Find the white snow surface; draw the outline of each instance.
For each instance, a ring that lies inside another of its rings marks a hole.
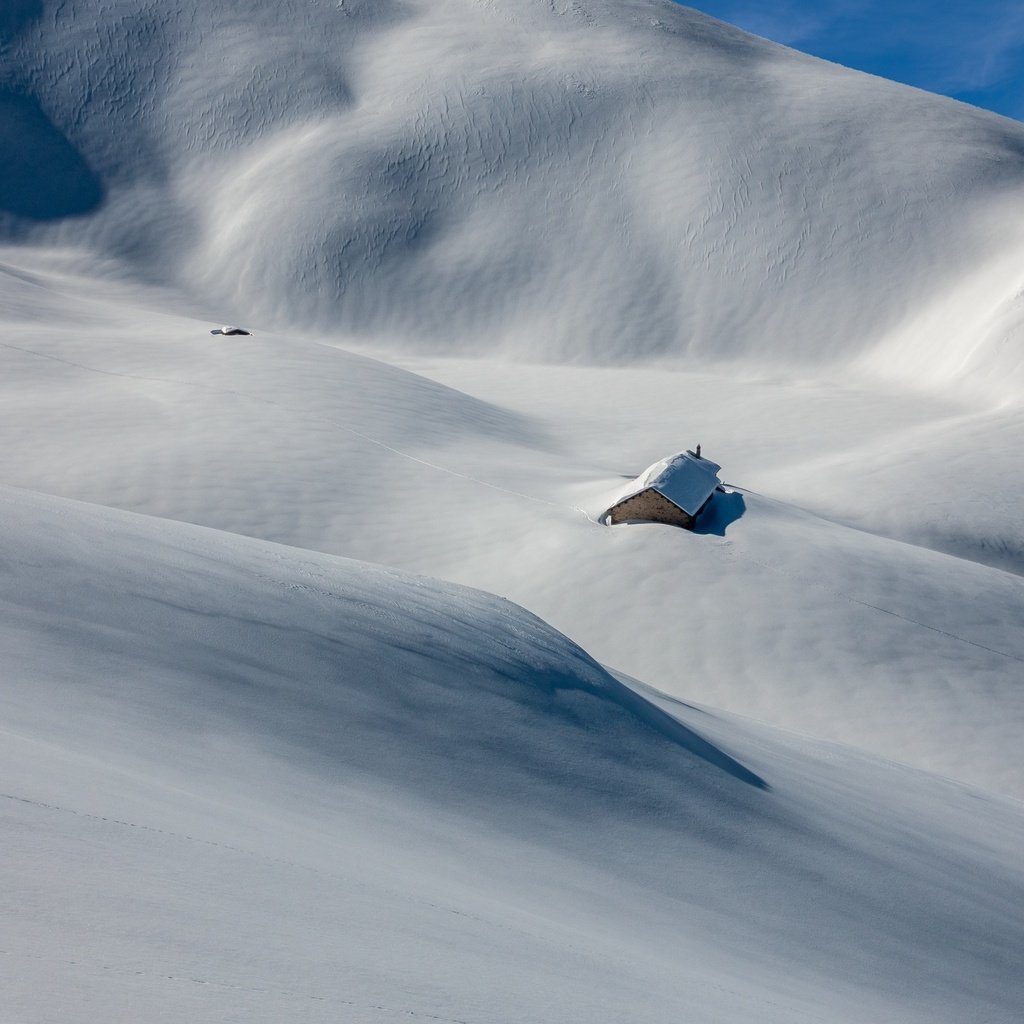
[[[1016,956],[1022,941],[1024,815],[1019,805],[822,744],[786,738],[669,701],[664,710],[611,676],[571,642],[516,606],[489,595],[361,563],[4,489],[0,637],[3,655],[4,993],[5,1017],[18,1020],[247,1019],[508,1021],[668,1020],[685,1005],[688,1019],[790,1021],[1013,1019],[1023,1006]]]
[[[661,0],[297,0],[16,2],[0,9],[0,755],[3,826],[0,1018],[19,1021],[426,1020],[455,1021],[1019,1021],[1024,1015],[1021,975],[1024,817],[1024,444],[1022,313],[1024,125],[793,53]],[[594,520],[645,464],[700,439],[726,479],[694,534],[648,524],[610,531]],[[252,336],[211,334],[222,323],[244,323]]]
[[[866,750],[1006,794],[1024,797],[1024,766],[1017,752],[1024,718],[1023,578],[987,562],[1024,567],[1022,417],[1015,403],[993,408],[944,395],[665,369],[555,367],[452,360],[409,360],[407,368],[340,349],[334,341],[260,331],[254,337],[211,339],[206,323],[167,311],[184,301],[124,284],[77,278],[72,258],[8,251],[0,263],[20,259],[19,276],[0,274],[12,313],[1,341],[7,371],[0,379],[3,477],[9,484],[444,577],[512,598],[568,634],[596,658],[672,694]],[[695,536],[655,525],[609,531],[592,521],[652,457],[696,436],[711,437],[732,495],[716,495]]]
[[[215,306],[229,321],[345,331],[421,351],[505,354],[545,361],[628,363],[652,357],[869,371],[914,383],[962,381],[1001,395],[1016,395],[1022,385],[1020,271],[1024,232],[1024,125],[786,50],[664,0],[345,0],[341,3],[281,0],[205,5],[183,0],[96,0],[88,4],[18,4],[0,83],[0,123],[16,138],[7,183],[18,232],[87,244],[155,280],[175,282]],[[80,209],[94,215],[64,218],[72,191]]]

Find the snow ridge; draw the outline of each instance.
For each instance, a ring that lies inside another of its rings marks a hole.
[[[598,1003],[642,1021],[661,1021],[686,991],[700,991],[693,1018],[708,1021],[756,1009],[763,1020],[855,1020],[866,1005],[882,1011],[896,991],[907,1020],[956,1020],[981,1012],[1010,1016],[1022,1004],[1012,953],[1024,939],[1014,907],[1024,891],[1017,851],[1024,829],[1020,807],[834,748],[803,744],[629,689],[536,617],[489,595],[381,568],[24,492],[4,490],[0,646],[5,666],[2,809],[9,827],[5,866],[17,882],[8,919],[15,927],[16,982],[3,997],[25,1017],[62,999],[52,972],[70,968],[84,1000],[71,1019],[136,1015],[159,1003],[213,1020],[241,1002],[261,1021],[302,1004],[319,1021],[346,1007],[465,1021],[525,1018],[593,1019]],[[693,730],[725,735],[737,759]],[[160,997],[168,978],[198,986]],[[60,940],[49,919],[60,906]]]

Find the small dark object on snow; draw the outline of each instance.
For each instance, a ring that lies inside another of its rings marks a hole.
[[[211,334],[216,335],[233,335],[250,336],[251,332],[243,328],[235,326],[227,325],[211,330]]]

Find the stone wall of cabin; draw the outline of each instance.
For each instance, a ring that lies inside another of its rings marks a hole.
[[[693,530],[695,518],[680,509],[653,489],[647,489],[616,504],[607,512],[609,524],[638,520],[678,526]]]

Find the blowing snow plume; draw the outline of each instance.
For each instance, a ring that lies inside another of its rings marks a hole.
[[[110,193],[105,209],[59,236],[87,240],[250,320],[302,324],[396,341],[421,350],[501,351],[529,359],[624,362],[653,357],[752,358],[761,362],[850,363],[943,381],[972,370],[991,382],[1020,371],[1005,343],[1017,330],[1024,128],[1003,118],[797,54],[675,5],[651,0],[503,4],[463,1],[318,5],[296,2],[206,6],[127,1],[56,10],[53,19],[23,21],[3,74],[44,111]]]

